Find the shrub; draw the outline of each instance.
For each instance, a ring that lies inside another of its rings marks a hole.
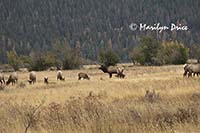
[[[170,41],[172,42],[163,42],[162,45],[162,49],[159,51],[158,56],[159,60],[164,64],[182,64],[186,63],[187,60],[189,55],[189,49],[185,48],[183,44],[181,43]]]
[[[56,59],[54,54],[49,52],[45,53],[34,53],[31,57],[30,66],[29,70],[39,71],[48,69],[50,67],[55,65],[56,63]]]
[[[21,63],[21,61],[19,57],[15,51],[11,51],[7,52],[7,54],[8,64],[13,67],[13,68],[16,72],[18,70]]]
[[[133,49],[133,50],[130,55],[133,63],[139,63],[142,65],[155,65],[174,64],[182,64],[186,63],[187,60],[189,55],[189,49],[184,47],[185,46],[181,43],[176,42],[178,41],[164,42],[161,45],[161,43],[150,37],[146,37],[142,38],[139,46]]]
[[[146,64],[145,63],[145,58],[143,53],[142,53],[140,48],[134,48],[130,55],[131,57],[132,62],[135,64],[140,63],[142,65]]]
[[[63,68],[64,69],[74,69],[79,68],[82,63],[82,59],[80,54],[75,50],[71,48],[70,47],[66,40],[66,39],[62,40],[56,40],[52,45],[53,49],[52,52],[55,53],[56,61],[56,65],[57,69],[61,69],[62,66]]]
[[[140,42],[140,45],[134,49],[133,50],[132,55],[131,53],[131,58],[133,62],[133,63],[137,62],[141,64],[142,65],[146,64],[149,65],[153,65],[154,63],[154,58],[157,57],[157,54],[160,48],[161,48],[161,44],[158,41],[151,37],[143,37]]]
[[[105,66],[112,66],[116,65],[119,61],[119,58],[115,52],[111,49],[106,49],[108,50],[101,50],[100,54],[99,55],[99,61]]]
[[[82,59],[73,52],[73,50],[71,50],[67,53],[66,54],[64,57],[65,57],[63,61],[63,69],[72,69],[79,68],[82,63]]]
[[[145,95],[144,98],[145,100],[151,103],[152,103],[161,99],[158,92],[157,94],[154,89],[153,91],[147,90]]]

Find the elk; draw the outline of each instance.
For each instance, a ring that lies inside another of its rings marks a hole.
[[[11,82],[13,86],[18,80],[18,77],[17,72],[13,72],[12,75],[11,73],[6,83],[6,85],[9,85]]]
[[[85,73],[78,73],[78,80],[85,79],[90,80],[89,76]]]
[[[32,71],[31,73],[30,71],[29,77],[29,81],[28,79],[29,84],[34,84],[36,81],[36,72]]]
[[[122,72],[118,72],[120,73],[117,73],[116,77],[119,78],[125,78],[125,74]]]
[[[198,77],[200,73],[200,64],[185,64],[184,67],[184,72],[183,76],[187,76],[188,74],[188,77],[191,77],[193,73],[193,76],[197,75]]]
[[[110,78],[112,78],[112,74],[117,74],[116,78],[117,77],[125,77],[125,74],[124,76],[123,71],[124,69],[119,67],[113,66],[106,66],[102,65],[98,68],[101,70],[105,73],[108,73]]]
[[[62,71],[58,71],[57,74],[57,80],[61,80],[64,81],[65,80],[65,76],[64,78],[63,75]]]
[[[0,73],[0,81],[1,85],[4,84],[5,84],[5,82],[4,75]]]
[[[122,67],[117,67],[117,73],[116,77],[120,78],[124,78],[125,76],[124,72],[123,74],[124,68]]]

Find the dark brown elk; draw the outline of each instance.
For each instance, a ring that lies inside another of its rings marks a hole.
[[[6,85],[9,85],[11,82],[13,86],[18,80],[18,76],[17,72],[13,72],[12,75],[11,73],[6,83]]]
[[[116,77],[119,78],[125,78],[125,74],[122,72],[118,72],[120,73],[117,73]]]
[[[108,73],[110,78],[112,78],[112,74],[117,74],[118,71],[117,71],[116,67],[112,66],[107,66],[109,67],[101,65],[99,68],[101,70],[105,73]]]
[[[123,70],[125,69],[115,66],[106,66],[102,65],[98,68],[101,70],[105,73],[108,73],[110,78],[112,78],[113,73],[114,74],[117,74],[117,77],[123,77],[126,75],[123,74]],[[120,73],[122,74],[119,74]]]
[[[65,80],[65,76],[64,78],[62,71],[58,71],[57,74],[57,80],[60,80],[64,81]]]
[[[78,80],[85,79],[90,80],[89,76],[85,73],[78,73]]]
[[[0,73],[0,81],[1,85],[4,84],[5,84],[5,82],[4,75]]]
[[[32,84],[36,83],[36,72],[32,71],[29,75],[29,80],[27,81],[31,84]]]
[[[123,73],[124,69],[123,67],[117,67],[117,73],[116,77],[121,78],[125,78],[125,74]]]

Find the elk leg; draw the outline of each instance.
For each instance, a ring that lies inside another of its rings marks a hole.
[[[193,77],[195,77],[196,73],[193,73]]]
[[[185,71],[183,75],[184,76],[188,75],[187,74],[187,71]]]
[[[112,73],[109,73],[109,77],[112,78]]]
[[[190,71],[188,74],[188,77],[192,77],[192,73]]]

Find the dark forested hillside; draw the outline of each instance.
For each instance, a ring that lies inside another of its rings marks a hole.
[[[51,50],[52,44],[57,40],[66,39],[71,47],[80,49],[83,58],[92,60],[96,60],[99,50],[108,46],[113,48],[119,55],[122,61],[128,61],[129,57],[128,56],[131,49],[138,44],[139,37],[148,33],[139,31],[135,32],[131,31],[129,27],[130,23],[140,23],[140,22],[149,24],[160,23],[163,25],[167,25],[171,23],[180,23],[188,25],[190,30],[189,31],[171,32],[163,32],[156,35],[157,39],[162,40],[177,40],[182,42],[189,47],[200,44],[200,0],[0,0],[0,63],[7,63],[6,52],[13,49],[20,55],[28,55],[36,51],[44,51]]]

